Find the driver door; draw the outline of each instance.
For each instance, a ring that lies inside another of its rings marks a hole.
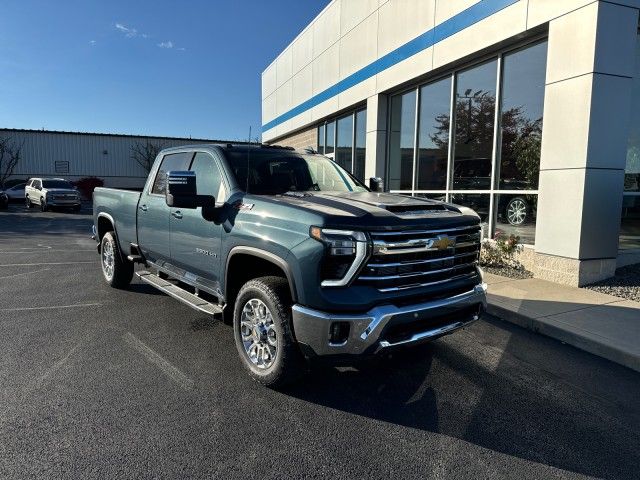
[[[220,259],[222,224],[206,220],[202,217],[202,207],[193,209],[179,208],[172,208],[169,220],[170,224],[171,244],[171,263],[185,271],[185,275],[188,279],[217,292],[220,290],[220,277],[221,263]],[[196,185],[198,195],[209,195],[214,197],[217,205],[225,201],[226,190],[217,159],[207,152],[197,152],[194,157],[189,169],[196,173]]]

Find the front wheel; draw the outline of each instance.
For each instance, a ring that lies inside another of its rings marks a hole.
[[[101,256],[101,265],[103,276],[108,284],[112,287],[117,288],[126,288],[130,283],[133,277],[134,267],[133,263],[122,256],[114,233],[110,231],[105,234],[102,239],[100,252]]]
[[[44,198],[40,198],[40,207],[42,212],[46,212],[49,208],[46,203],[45,199]]]
[[[300,378],[305,371],[306,363],[293,337],[291,329],[291,301],[287,281],[280,277],[262,277],[247,282],[241,289],[236,298],[233,321],[235,343],[243,364],[253,379],[270,388],[280,388]]]
[[[26,197],[25,198],[25,202],[26,208],[30,209],[34,206],[33,205],[31,201],[28,196]]]

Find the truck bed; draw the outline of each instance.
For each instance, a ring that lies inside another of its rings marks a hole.
[[[113,222],[118,235],[118,242],[122,252],[129,252],[129,247],[130,243],[137,243],[136,222],[137,208],[141,193],[139,190],[98,187],[94,190],[93,197],[93,211],[95,224],[99,226],[99,217],[105,216]]]

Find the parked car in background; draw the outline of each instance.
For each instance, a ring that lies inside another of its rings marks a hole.
[[[61,178],[32,178],[27,183],[25,189],[25,201],[27,208],[31,208],[35,205],[39,205],[42,211],[46,211],[54,207],[69,208],[76,212],[81,210],[81,198],[79,193],[75,187],[68,181]]]
[[[8,207],[9,199],[9,198],[6,193],[0,190],[0,209],[5,209]]]
[[[26,183],[22,183],[13,186],[5,190],[5,194],[8,196],[9,202],[22,202],[25,197],[25,189]]]

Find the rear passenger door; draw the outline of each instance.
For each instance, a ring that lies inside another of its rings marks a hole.
[[[146,259],[161,266],[165,263],[170,261],[170,209],[166,204],[165,198],[167,175],[168,171],[182,171],[187,170],[194,153],[190,152],[168,153],[163,157],[159,166],[149,175],[154,175],[153,182],[148,182],[138,204],[137,222],[138,228],[138,239],[139,247]]]

